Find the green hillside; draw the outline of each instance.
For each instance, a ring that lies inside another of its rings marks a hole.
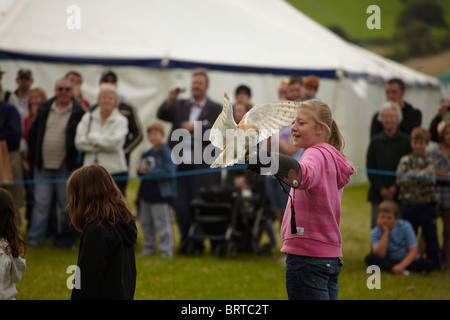
[[[286,1],[319,23],[327,27],[333,25],[337,25],[343,28],[349,37],[356,39],[354,40],[368,41],[376,39],[382,39],[391,38],[395,31],[396,27],[396,20],[399,13],[402,9],[404,5],[404,1],[398,0],[341,0],[337,1],[327,0],[288,0]],[[380,7],[381,13],[381,29],[375,29],[371,30],[367,28],[366,22],[370,15],[366,11],[369,5],[376,5]],[[444,8],[447,21],[450,25],[450,1],[442,0],[436,0]]]

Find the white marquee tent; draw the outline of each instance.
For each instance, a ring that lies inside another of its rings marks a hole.
[[[84,77],[82,88],[85,97],[92,102],[96,99],[100,74],[107,69],[113,69],[119,76],[119,90],[126,100],[136,107],[144,126],[155,118],[157,107],[165,98],[170,87],[177,85],[189,88],[191,68],[206,67],[210,74],[209,97],[222,103],[224,91],[232,95],[237,86],[244,83],[252,87],[252,102],[256,104],[277,100],[277,85],[283,79],[292,75],[318,75],[321,80],[318,97],[332,106],[335,117],[346,139],[346,154],[356,167],[364,168],[371,118],[384,100],[384,81],[394,76],[402,78],[408,85],[406,100],[424,112],[423,125],[427,127],[441,100],[443,92],[437,79],[418,72],[344,41],[282,0],[120,0],[116,1],[60,0],[3,0],[0,4],[0,64],[6,72],[1,83],[7,89],[14,89],[16,71],[22,67],[30,67],[34,76],[34,85],[43,87],[49,96],[53,95],[53,87],[56,80],[70,70],[78,70]],[[142,143],[132,157],[132,162],[136,162],[141,151],[149,145]],[[367,175],[361,174],[352,181],[365,181]],[[189,96],[189,90],[182,95]]]

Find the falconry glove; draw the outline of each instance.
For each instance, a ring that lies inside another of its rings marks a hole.
[[[291,224],[291,234],[297,234],[297,229],[296,225],[294,201],[295,196],[295,192],[292,193],[293,197],[286,189],[281,182],[283,182],[295,189],[300,185],[302,177],[301,168],[299,162],[289,156],[278,153],[273,153],[273,157],[278,157],[278,167],[276,172],[271,173],[277,180],[284,192],[288,194],[290,199],[291,213],[290,226]],[[267,164],[262,164],[258,159],[258,152],[254,152],[246,155],[245,159],[247,164],[246,169],[256,175],[261,174],[261,168],[270,168],[271,166],[270,162]],[[267,151],[267,155],[272,159],[272,154]]]
[[[275,167],[276,172],[270,172],[277,180],[285,183],[291,187],[296,188],[301,184],[302,174],[299,162],[289,156],[283,154],[277,153],[271,153],[267,150],[267,158],[275,159],[278,158],[278,167]],[[272,163],[270,162],[266,164],[262,164],[258,156],[259,151],[251,154],[246,156],[246,161],[247,165],[246,169],[250,171],[255,174],[261,174],[261,168],[271,169]]]

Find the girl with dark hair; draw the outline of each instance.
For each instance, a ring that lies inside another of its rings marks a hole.
[[[80,284],[75,283],[72,292],[72,300],[81,299],[123,299],[132,300],[134,296],[136,280],[136,271],[134,247],[137,239],[137,230],[134,218],[121,192],[118,188],[109,172],[103,167],[97,164],[93,164],[74,171],[67,184],[68,209],[73,226],[77,231],[82,232],[81,236],[77,267],[80,274],[75,280],[80,279]]]
[[[14,284],[21,280],[22,272],[26,267],[25,259],[20,258],[25,254],[25,245],[19,231],[17,215],[16,213],[13,199],[10,193],[6,190],[0,188],[0,300],[14,300],[18,293]]]

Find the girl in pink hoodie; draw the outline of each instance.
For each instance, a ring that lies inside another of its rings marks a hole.
[[[291,185],[290,199],[286,207],[281,228],[281,235],[283,243],[281,251],[287,254],[286,265],[286,286],[289,299],[337,299],[338,287],[338,277],[342,263],[341,236],[339,228],[341,213],[341,198],[344,186],[349,182],[350,176],[356,173],[355,169],[350,165],[342,152],[344,145],[344,140],[335,121],[332,117],[332,113],[328,105],[318,100],[311,100],[301,103],[300,109],[291,129],[294,146],[305,149],[298,166],[294,165],[283,180]]]
[[[287,254],[286,263],[286,288],[289,299],[337,299],[338,287],[338,277],[342,263],[341,236],[339,228],[341,212],[341,198],[344,186],[349,182],[351,174],[355,174],[355,170],[348,162],[342,152],[344,141],[328,105],[315,99],[300,103],[300,110],[291,128],[294,146],[305,149],[299,162],[283,154],[278,154],[278,165],[276,171],[272,173],[278,181],[282,181],[291,186],[291,190],[281,226],[281,235],[283,243],[281,251]],[[249,155],[248,170],[256,172],[264,165]]]

